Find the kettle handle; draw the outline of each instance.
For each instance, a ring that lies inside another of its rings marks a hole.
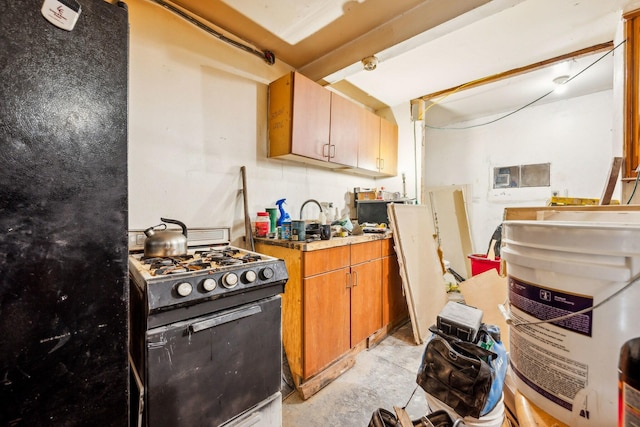
[[[161,221],[178,225],[182,228],[182,233],[185,237],[186,239],[187,235],[187,228],[185,224],[180,221],[172,219],[162,218],[161,216]]]

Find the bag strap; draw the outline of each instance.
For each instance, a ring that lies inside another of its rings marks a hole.
[[[471,342],[461,340],[460,338],[449,335],[440,330],[434,325],[433,325],[428,329],[436,335],[446,340],[455,350],[459,350],[480,358],[494,360],[499,356],[494,352],[480,347],[476,344]]]
[[[395,406],[393,406],[395,413],[396,413],[399,424],[397,425],[400,427],[413,427],[413,423],[411,419],[405,409]]]

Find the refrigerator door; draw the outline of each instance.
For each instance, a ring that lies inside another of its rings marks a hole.
[[[126,8],[99,0],[82,0],[82,12],[71,32],[53,25],[42,16],[42,1],[3,1],[0,14],[0,425],[127,426],[128,418],[127,302],[128,298],[127,243],[127,137],[128,15]]]

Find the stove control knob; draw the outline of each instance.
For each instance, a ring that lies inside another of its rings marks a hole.
[[[249,270],[245,272],[244,276],[244,280],[248,283],[254,283],[257,278],[257,276],[255,272],[251,270]]]
[[[275,274],[273,269],[269,267],[265,267],[260,273],[261,278],[264,280],[268,280],[274,277],[274,273]]]
[[[238,276],[234,273],[230,272],[225,274],[222,278],[222,285],[226,288],[230,289],[235,287],[238,283]]]
[[[177,294],[183,297],[185,297],[191,294],[192,290],[192,286],[190,283],[186,282],[181,282],[183,283],[179,283],[176,287]]]
[[[211,278],[207,278],[202,282],[202,286],[204,290],[208,292],[213,290],[216,288],[217,284],[215,280]]]

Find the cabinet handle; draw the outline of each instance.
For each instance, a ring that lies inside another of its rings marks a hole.
[[[354,282],[353,287],[356,287],[358,284],[358,276],[357,271],[354,271],[352,275],[355,279]]]
[[[330,156],[330,144],[323,144],[322,156],[325,157],[329,158]]]
[[[335,158],[335,145],[331,145],[331,144],[329,145],[330,149],[330,153],[329,158]]]
[[[346,274],[347,280],[347,284],[346,288],[350,288],[352,287],[351,278],[352,277],[350,273],[348,271]]]
[[[384,169],[384,159],[382,158],[380,158],[380,166],[379,168],[380,170]]]
[[[376,169],[378,169],[379,171],[380,167],[380,158],[376,158],[376,167],[375,165]]]

